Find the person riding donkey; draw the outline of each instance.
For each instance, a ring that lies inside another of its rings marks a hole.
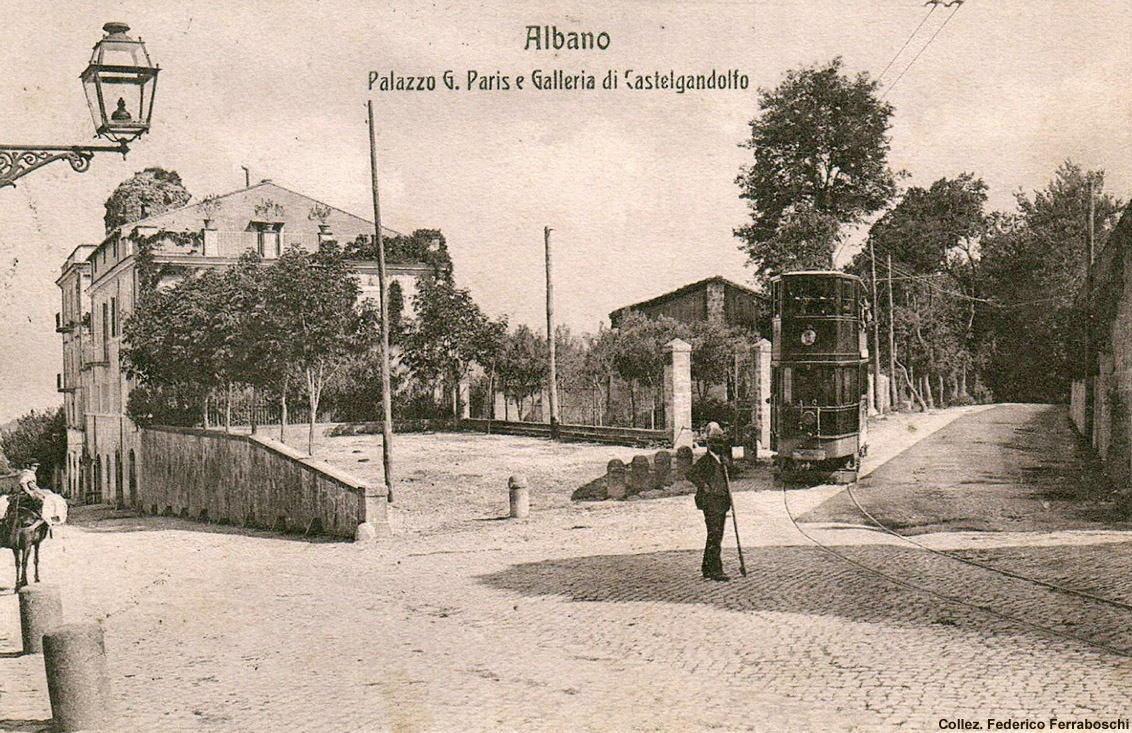
[[[41,489],[37,483],[37,470],[40,464],[36,461],[29,461],[19,473],[17,486],[7,495],[0,496],[0,521],[7,515],[10,505],[23,506],[31,511],[42,520],[51,525],[60,524],[66,521],[67,509],[65,499],[49,490]]]

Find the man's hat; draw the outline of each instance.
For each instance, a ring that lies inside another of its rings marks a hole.
[[[31,468],[33,467],[37,467],[41,464],[37,461],[34,460],[27,463],[27,467]]]
[[[710,422],[706,428],[706,436],[708,440],[725,438],[725,433],[717,422]]]

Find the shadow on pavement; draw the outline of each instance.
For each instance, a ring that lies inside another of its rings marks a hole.
[[[348,538],[314,534],[305,537],[301,531],[287,533],[262,529],[241,527],[236,525],[200,522],[182,518],[131,514],[124,512],[117,512],[112,518],[73,518],[68,521],[68,525],[82,528],[85,532],[100,533],[122,533],[172,531],[193,532],[244,536],[255,539],[283,540],[308,543],[337,543],[352,542]]]
[[[479,578],[485,585],[530,596],[562,596],[580,602],[653,602],[708,605],[735,612],[769,612],[835,617],[851,621],[908,627],[948,626],[971,632],[1031,636],[1039,631],[886,580],[814,547],[755,547],[744,551],[749,576],[740,578],[734,549],[724,549],[724,570],[733,577],[729,584],[701,580],[699,551],[670,551],[628,555],[599,555],[520,564]],[[996,609],[1018,619],[1082,638],[1132,650],[1132,636],[1126,612],[1104,607],[1092,608],[1086,600],[1053,596],[1045,589],[999,577],[917,549],[886,545],[854,545],[835,548],[861,564],[941,594]],[[1014,548],[1020,554],[1034,548]]]

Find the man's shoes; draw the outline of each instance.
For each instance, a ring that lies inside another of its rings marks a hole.
[[[721,573],[712,573],[704,576],[706,578],[715,581],[722,582],[726,582],[730,581],[730,577],[724,573],[720,572]]]

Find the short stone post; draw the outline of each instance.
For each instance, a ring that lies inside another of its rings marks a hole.
[[[606,479],[607,491],[607,498],[620,500],[625,498],[627,494],[627,485],[626,466],[621,460],[616,458],[609,461],[607,465],[607,475]]]
[[[61,595],[58,586],[42,584],[24,586],[19,592],[19,603],[23,654],[35,654],[43,652],[42,641],[43,634],[62,623]]]
[[[666,451],[658,451],[654,457],[654,482],[657,487],[665,486],[671,483],[672,479],[671,472],[671,454]]]
[[[673,447],[690,446],[695,442],[692,427],[691,345],[677,337],[664,346],[665,356],[664,377],[665,429],[672,441]]]
[[[529,514],[529,492],[527,478],[521,474],[515,474],[510,477],[508,481],[510,511],[509,518],[526,518]]]
[[[649,458],[643,455],[637,455],[632,458],[631,463],[629,480],[630,486],[630,493],[636,494],[649,489],[651,484],[650,477],[651,472]]]
[[[689,446],[680,446],[676,452],[676,474],[679,479],[685,479],[693,464],[693,449]]]
[[[111,723],[108,708],[109,688],[105,665],[105,649],[102,627],[94,621],[60,625],[43,636],[43,650],[48,688],[55,730],[65,732],[103,729]]]
[[[388,509],[387,492],[384,485],[374,487],[368,485],[358,497],[360,518],[355,533],[355,542],[363,543],[373,541],[380,537],[388,537],[390,533],[388,521]]]

